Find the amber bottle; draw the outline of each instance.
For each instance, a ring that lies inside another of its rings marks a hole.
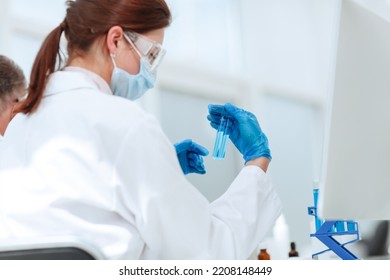
[[[291,241],[290,246],[291,249],[289,253],[289,257],[298,257],[299,255],[298,251],[296,251],[296,246],[294,242],[292,242]]]
[[[266,249],[261,249],[258,255],[258,260],[270,260],[270,255],[267,251]]]

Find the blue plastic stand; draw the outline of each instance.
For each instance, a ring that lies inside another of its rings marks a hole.
[[[359,259],[344,246],[354,242],[360,239],[358,227],[358,223],[353,221],[335,220],[328,220],[322,222],[317,215],[317,207],[315,206],[313,207],[308,207],[308,214],[315,217],[316,225],[316,232],[310,235],[311,237],[315,237],[320,240],[323,244],[329,248],[325,250],[319,252],[312,255],[313,258],[318,255],[324,253],[328,251],[332,251],[343,260],[354,260]],[[334,237],[343,235],[356,235],[356,238],[350,241],[343,243],[338,242]]]

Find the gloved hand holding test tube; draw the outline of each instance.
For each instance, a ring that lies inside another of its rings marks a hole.
[[[211,104],[208,105],[209,113],[207,117],[212,127],[217,130],[217,134],[213,156],[214,159],[223,159],[226,152],[227,136],[243,156],[245,163],[253,159],[264,157],[270,160],[272,159],[267,137],[262,130],[256,116],[252,113],[237,107],[230,103],[226,103],[225,105]]]

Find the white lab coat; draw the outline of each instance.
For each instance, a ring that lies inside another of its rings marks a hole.
[[[281,211],[280,201],[266,175],[260,168],[253,166],[244,167],[225,194],[211,204],[186,179],[182,172],[173,146],[164,134],[155,118],[145,112],[135,103],[120,97],[113,96],[108,86],[101,78],[90,72],[75,68],[68,68],[51,75],[44,98],[37,112],[28,116],[18,113],[9,126],[0,147],[0,243],[27,237],[48,237],[70,235],[79,237],[95,245],[108,259],[246,259],[256,247],[259,241],[266,235]]]

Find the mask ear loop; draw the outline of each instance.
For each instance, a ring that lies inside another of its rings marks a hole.
[[[114,68],[118,68],[117,67],[115,60],[116,56],[114,53],[111,53],[110,56],[112,60],[114,67]]]

